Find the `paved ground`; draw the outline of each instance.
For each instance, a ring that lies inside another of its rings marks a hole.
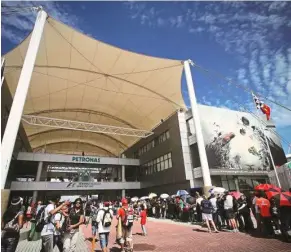
[[[246,234],[238,233],[221,232],[217,234],[208,234],[205,229],[198,226],[173,222],[168,220],[158,220],[152,219],[148,221],[147,227],[149,236],[145,237],[140,235],[141,230],[139,224],[135,223],[133,231],[134,236],[134,251],[145,252],[155,251],[160,252],[228,252],[291,252],[291,243],[284,243],[276,239],[270,239],[256,238]],[[81,229],[83,233],[79,240],[77,252],[85,251],[83,252],[91,251],[92,246],[90,242],[85,240],[85,238],[90,236],[90,226],[86,227],[84,225]],[[19,245],[17,252],[30,252],[39,251],[40,245],[35,245],[30,242],[22,241]],[[111,248],[111,252],[119,252],[118,246],[114,244],[115,240],[115,229],[113,224],[109,247]],[[100,252],[100,247],[98,241],[96,247],[98,252]]]

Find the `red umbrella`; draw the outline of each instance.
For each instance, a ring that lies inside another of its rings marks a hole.
[[[261,190],[266,191],[272,188],[274,188],[281,191],[281,188],[278,187],[274,185],[270,184],[261,184],[257,186],[253,189],[257,190]]]
[[[279,206],[291,206],[291,193],[289,192],[283,192],[281,193],[280,193],[274,196],[273,198],[279,202]]]
[[[276,195],[280,194],[282,191],[280,188],[271,188],[265,191],[265,192],[268,198],[269,199]]]
[[[229,195],[231,195],[236,199],[238,199],[242,196],[240,195],[244,195],[240,192],[234,191],[229,193],[231,194]]]

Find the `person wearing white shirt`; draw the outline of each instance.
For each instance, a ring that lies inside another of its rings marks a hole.
[[[234,206],[233,201],[233,196],[229,194],[230,193],[226,191],[225,194],[224,203],[224,207],[226,218],[228,221],[229,225],[233,230],[235,232],[239,232],[237,226],[236,220],[235,219],[235,215],[233,207]]]
[[[54,219],[55,223],[54,242],[54,246],[57,246],[60,252],[64,251],[63,250],[63,243],[62,239],[63,231],[63,225],[66,225],[66,223],[68,215],[68,208],[65,204],[59,212],[55,214]]]
[[[45,224],[41,232],[42,246],[42,252],[53,252],[53,244],[55,228],[54,223],[54,216],[57,212],[61,210],[61,208],[67,204],[69,203],[67,201],[62,203],[62,204],[55,208],[55,203],[58,201],[54,199],[55,200],[51,200],[49,206],[48,204],[44,211],[44,220],[48,222],[47,223],[46,226]]]
[[[100,244],[102,251],[102,252],[106,252],[110,251],[108,249],[109,233],[110,233],[111,223],[113,219],[113,213],[112,209],[109,209],[109,203],[107,202],[105,202],[103,207],[99,209],[97,216],[98,230],[99,234]]]

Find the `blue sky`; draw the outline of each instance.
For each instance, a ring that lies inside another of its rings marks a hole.
[[[290,108],[291,104],[291,2],[125,2],[85,2],[40,2],[51,16],[75,28],[84,33],[97,39],[117,46],[121,48],[154,56],[184,60],[191,59],[199,65],[219,73],[236,83],[249,88],[265,97],[278,102]],[[250,95],[234,85],[211,74],[207,74],[194,67],[192,71],[195,82],[196,93],[199,103],[234,109],[255,111]],[[30,12],[22,12],[14,15],[2,15],[1,32],[2,54],[6,53],[22,40],[32,29],[35,15]],[[291,112],[267,101],[272,110],[271,118],[275,121],[279,133],[284,139],[282,143],[286,152],[288,148],[286,142],[291,142]],[[5,5],[20,6],[38,6],[40,3],[26,2],[4,2]],[[186,86],[183,78],[182,85],[182,90],[187,106],[189,104]]]

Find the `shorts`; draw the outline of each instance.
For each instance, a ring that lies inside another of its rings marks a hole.
[[[202,213],[202,219],[206,221],[206,220],[211,221],[213,220],[212,214]]]
[[[108,246],[109,236],[109,232],[105,233],[100,233],[99,236],[101,249],[103,249],[107,247]]]
[[[126,242],[131,242],[132,240],[132,227],[122,227],[122,238],[120,239],[120,243],[123,244]]]
[[[227,220],[234,219],[235,217],[233,209],[225,209],[225,215]]]

